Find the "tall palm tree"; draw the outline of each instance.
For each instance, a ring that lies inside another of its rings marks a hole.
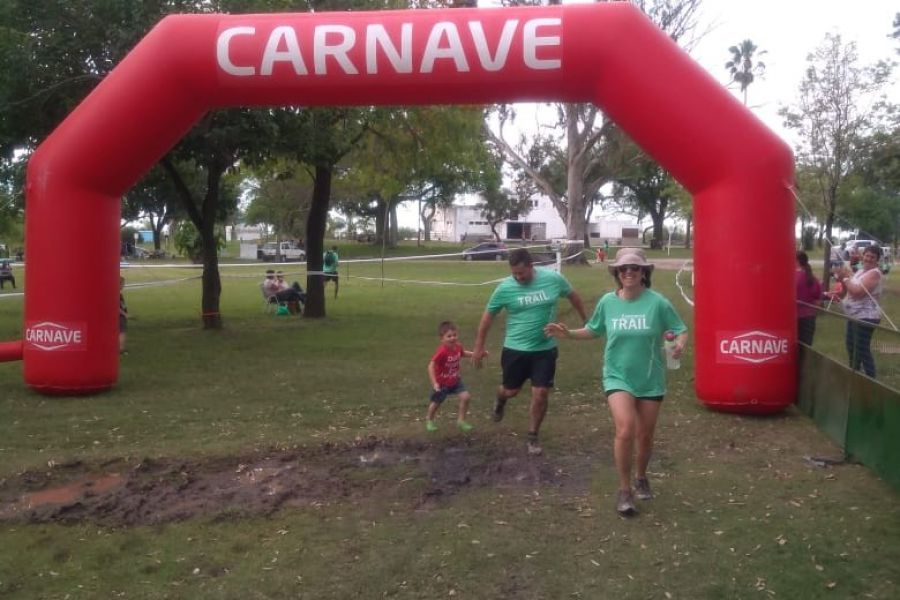
[[[733,58],[725,64],[725,68],[729,70],[732,78],[730,83],[738,83],[743,96],[743,103],[747,105],[747,89],[754,81],[756,76],[762,76],[765,71],[765,64],[759,61],[754,63],[754,54],[761,55],[766,53],[766,51],[757,52],[758,48],[750,39],[746,39],[738,45],[728,48]]]

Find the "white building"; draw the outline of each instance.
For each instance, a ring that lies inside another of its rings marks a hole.
[[[248,225],[238,225],[235,227],[228,225],[225,229],[226,239],[241,241],[256,241],[262,239],[263,230],[264,226]]]
[[[504,240],[546,240],[566,238],[565,224],[548,198],[542,197],[530,201],[531,207],[527,214],[520,214],[517,219],[508,220],[497,225],[497,232]],[[493,237],[490,226],[476,204],[454,205],[436,211],[431,224],[431,239],[446,241],[477,241]],[[635,221],[610,219],[601,215],[594,215],[588,225],[589,234],[592,240],[600,241],[607,239],[617,243],[619,240],[639,237],[639,227]]]

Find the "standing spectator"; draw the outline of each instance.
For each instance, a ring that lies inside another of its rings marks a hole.
[[[666,370],[662,349],[664,334],[669,331],[676,334],[673,357],[679,359],[687,342],[687,328],[668,299],[651,289],[651,274],[654,266],[648,262],[642,249],[625,247],[618,250],[615,261],[608,267],[618,287],[617,291],[608,293],[600,299],[591,318],[582,329],[571,330],[562,323],[551,323],[544,329],[550,336],[589,339],[606,336],[602,383],[615,426],[614,456],[619,478],[615,509],[621,516],[630,516],[636,513],[634,498],[649,500],[653,497],[646,472],[652,452],[655,427],[666,390],[665,374]],[[634,490],[631,482],[633,455],[636,455]]]
[[[3,289],[6,281],[10,281],[13,289],[16,289],[16,284],[15,279],[10,262],[9,260],[2,260],[0,263],[0,289]]]
[[[119,311],[119,350],[120,354],[127,354],[126,343],[127,332],[128,312],[122,291],[124,291],[125,281],[124,277],[120,277],[120,288]]]
[[[838,272],[838,279],[844,287],[843,308],[845,313],[849,318],[847,322],[845,341],[851,369],[855,371],[861,368],[866,375],[874,379],[876,375],[876,369],[870,346],[875,324],[880,324],[881,310],[879,302],[883,289],[883,277],[878,265],[883,252],[880,246],[872,245],[865,248],[860,269],[853,274],[845,267]]]
[[[324,253],[323,258],[323,271],[324,275],[323,286],[330,281],[333,281],[335,286],[334,297],[336,299],[338,295],[339,285],[339,278],[338,267],[339,257],[337,251],[337,246],[332,246],[332,248]]]
[[[815,277],[810,266],[808,255],[802,251],[797,251],[796,256],[795,287],[796,288],[797,308],[798,340],[808,346],[812,346],[816,326],[817,308],[820,305],[823,293],[821,284]]]
[[[482,359],[487,353],[485,349],[486,337],[495,316],[502,310],[507,310],[506,332],[501,356],[502,382],[498,389],[493,415],[494,422],[502,421],[507,400],[517,395],[526,380],[531,380],[530,422],[527,441],[528,454],[539,455],[542,451],[538,438],[539,430],[548,408],[549,391],[553,387],[558,353],[556,340],[544,334],[544,327],[555,319],[559,299],[566,296],[583,321],[587,318],[581,298],[562,275],[551,269],[534,268],[531,254],[525,248],[516,248],[509,253],[510,277],[505,278],[496,288],[490,298],[479,324],[472,357],[475,368],[480,368]]]

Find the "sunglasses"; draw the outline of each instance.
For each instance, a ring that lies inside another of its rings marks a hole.
[[[619,273],[636,272],[640,272],[642,269],[642,267],[637,265],[625,265],[617,267],[617,272]]]

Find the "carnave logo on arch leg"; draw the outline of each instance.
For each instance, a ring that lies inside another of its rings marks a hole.
[[[47,351],[77,351],[86,349],[85,323],[58,323],[50,321],[37,322],[26,325],[25,336],[26,347]]]
[[[728,364],[738,364],[785,363],[790,358],[788,334],[755,330],[747,332],[723,331],[717,332],[716,349],[717,363]]]

